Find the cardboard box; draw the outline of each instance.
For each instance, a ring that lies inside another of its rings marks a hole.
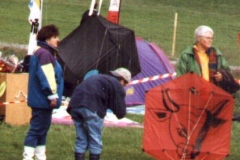
[[[0,111],[0,115],[5,115],[5,121],[7,124],[14,125],[24,125],[29,123],[30,122],[31,114],[31,108],[27,106],[27,97],[28,77],[28,73],[0,73],[0,84],[5,81],[6,83],[6,89],[4,93],[0,98],[0,104],[1,102]],[[1,105],[4,104],[6,105]]]

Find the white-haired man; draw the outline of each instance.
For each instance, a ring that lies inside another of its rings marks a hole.
[[[123,68],[119,68],[113,71],[110,71],[111,75],[102,74],[90,76],[77,86],[72,95],[67,110],[70,114],[74,122],[76,131],[75,160],[84,160],[85,154],[88,149],[89,151],[90,155],[90,160],[99,160],[102,149],[102,136],[103,120],[106,114],[107,109],[111,109],[113,112],[119,119],[124,117],[126,115],[125,94],[124,86],[131,81],[131,73],[127,69]]]
[[[230,70],[229,66],[227,62],[220,51],[216,48],[212,46],[213,39],[214,33],[212,29],[208,26],[202,25],[198,27],[197,27],[194,33],[195,42],[192,46],[188,46],[183,52],[180,58],[179,59],[177,66],[177,75],[180,76],[187,73],[192,72],[197,74],[202,77],[206,80],[211,82],[228,92],[233,93],[239,90],[239,84],[237,84],[230,72]],[[231,77],[231,79],[228,78]]]

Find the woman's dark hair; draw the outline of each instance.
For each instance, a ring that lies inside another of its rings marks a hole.
[[[57,37],[59,34],[58,26],[57,28],[55,25],[51,24],[49,25],[43,26],[40,30],[37,35],[37,40],[40,41],[45,41],[50,38],[53,37]]]

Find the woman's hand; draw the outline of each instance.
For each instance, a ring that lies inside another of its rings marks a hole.
[[[56,107],[57,103],[57,99],[52,99],[50,102],[50,106],[52,107]]]

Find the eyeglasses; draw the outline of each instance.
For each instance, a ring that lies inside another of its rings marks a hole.
[[[213,40],[213,37],[210,37],[200,36],[208,40]]]

